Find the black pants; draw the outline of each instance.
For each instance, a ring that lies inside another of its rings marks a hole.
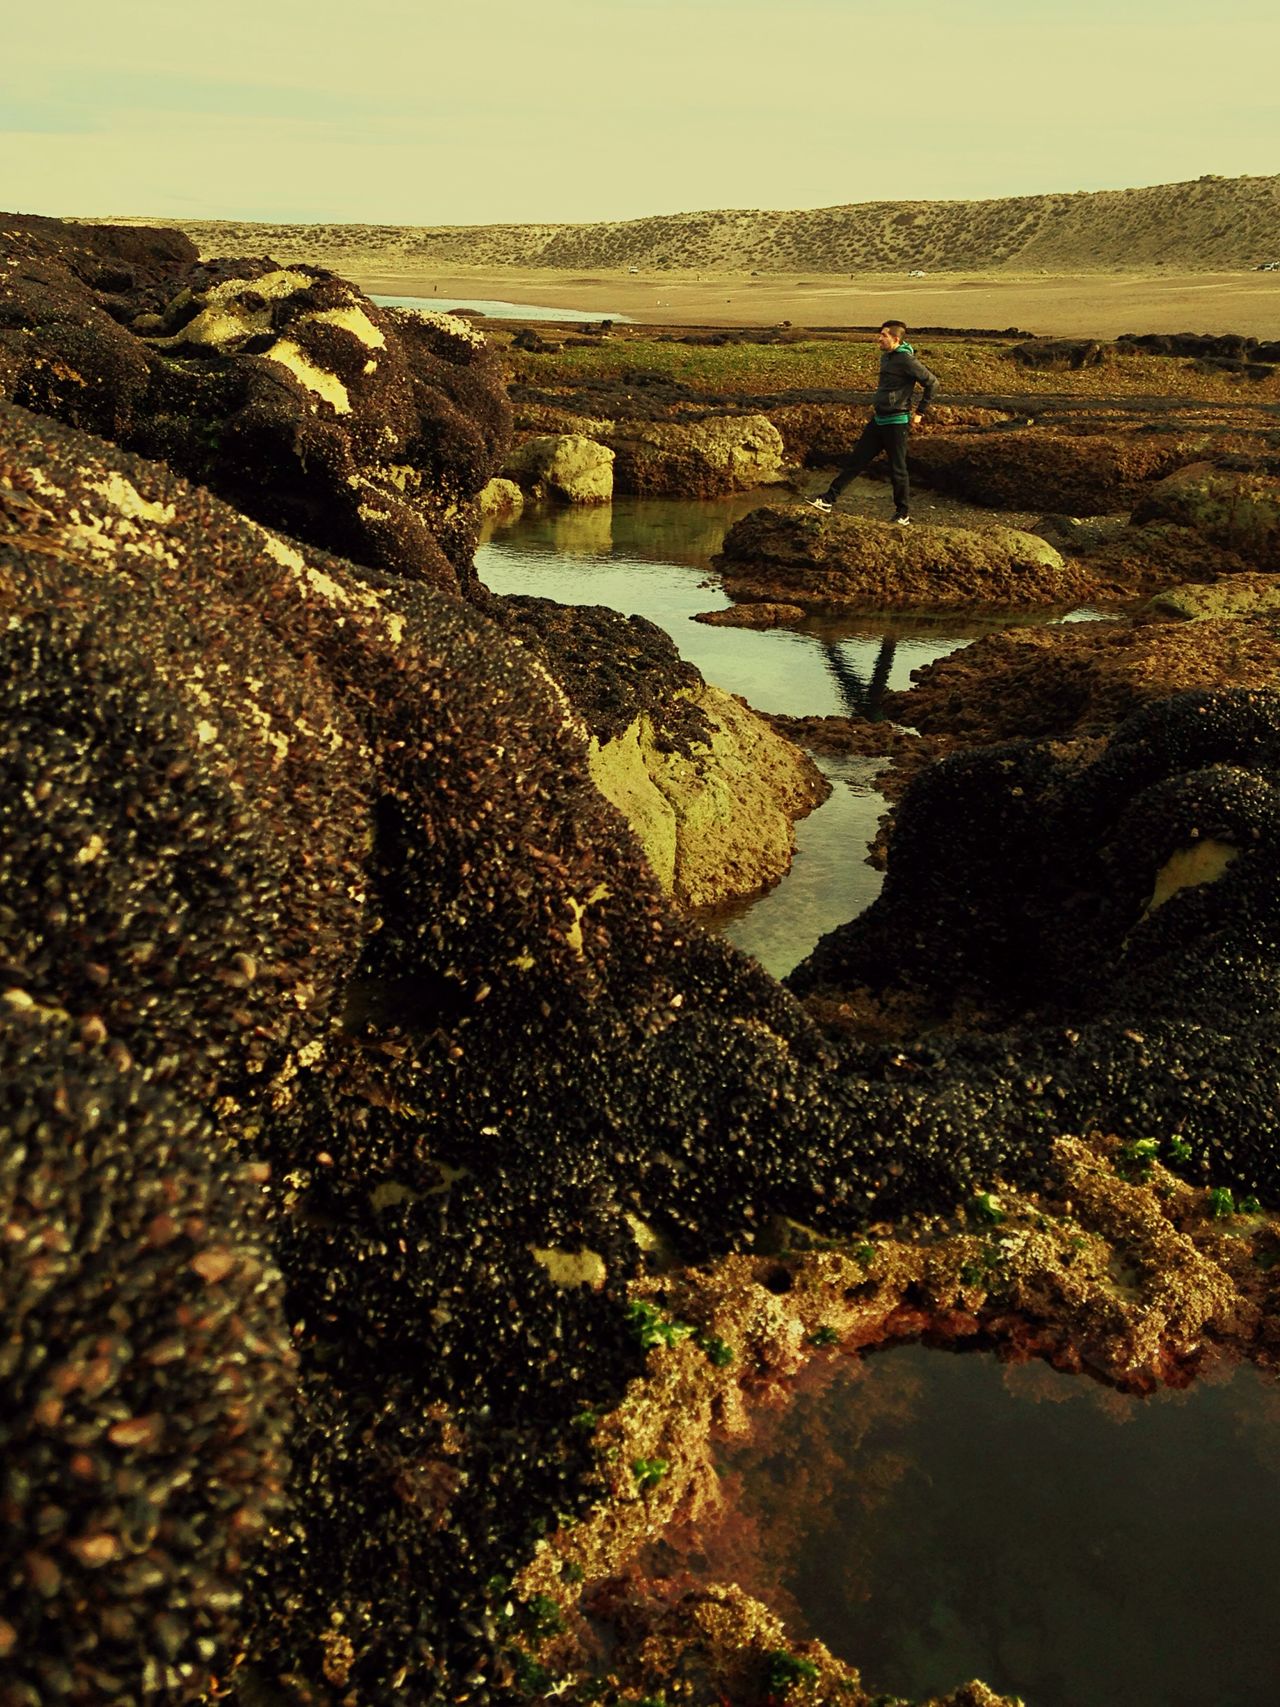
[[[838,471],[824,495],[829,502],[834,502],[852,480],[862,473],[882,450],[888,454],[896,515],[908,514],[910,494],[907,461],[908,424],[879,425],[873,419],[867,423],[859,439],[849,454],[838,460]]]

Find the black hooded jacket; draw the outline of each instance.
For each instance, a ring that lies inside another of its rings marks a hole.
[[[895,348],[881,353],[878,383],[873,403],[876,422],[883,424],[906,422],[913,413],[924,413],[939,385],[936,376],[917,359],[912,346],[905,340]],[[912,395],[917,384],[923,389],[919,407],[912,408]]]

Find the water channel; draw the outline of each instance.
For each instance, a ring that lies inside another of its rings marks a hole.
[[[631,324],[631,317],[623,314],[511,302],[500,299],[466,299],[448,296],[407,296],[371,294],[370,298],[376,305],[434,312],[470,311],[494,319],[597,324],[606,318],[616,324]]]
[[[744,697],[757,710],[799,716],[874,715],[883,689],[908,687],[914,669],[1015,618],[909,617],[895,613],[837,619],[812,617],[793,629],[764,631],[709,626],[692,620],[696,613],[730,605],[710,564],[731,522],[764,502],[780,501],[775,490],[714,501],[618,498],[611,506],[550,508],[527,513],[512,525],[487,527],[475,560],[480,577],[494,592],[534,594],[568,604],[593,604],[648,618],[672,636],[681,654],[713,684]],[[823,757],[817,761],[834,786],[829,800],[797,825],[797,851],[791,872],[768,894],[707,921],[778,977],[792,969],[825,933],[864,909],[879,891],[881,875],[864,861],[886,803],[874,786],[880,760]],[[883,493],[868,482],[871,502],[883,509]]]

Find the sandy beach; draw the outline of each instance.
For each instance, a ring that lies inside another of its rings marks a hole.
[[[795,326],[829,327],[874,324],[894,314],[910,325],[1001,330],[1013,327],[1035,334],[1109,339],[1126,332],[1231,332],[1263,338],[1280,337],[1280,272],[1135,272],[1031,276],[961,273],[911,278],[898,273],[847,275],[753,275],[740,273],[650,272],[480,268],[406,272],[356,262],[353,256],[347,272],[366,292],[506,301],[620,314],[649,325],[764,326],[789,320]]]

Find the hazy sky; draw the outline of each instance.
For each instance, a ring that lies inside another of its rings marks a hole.
[[[605,220],[698,209],[812,207],[871,200],[961,198],[1144,185],[1201,176],[1280,173],[1280,4],[1275,0],[621,0],[363,0],[339,7],[317,0],[220,0],[213,5],[154,0],[27,0],[6,25],[0,63],[0,208],[17,211],[417,224]]]

